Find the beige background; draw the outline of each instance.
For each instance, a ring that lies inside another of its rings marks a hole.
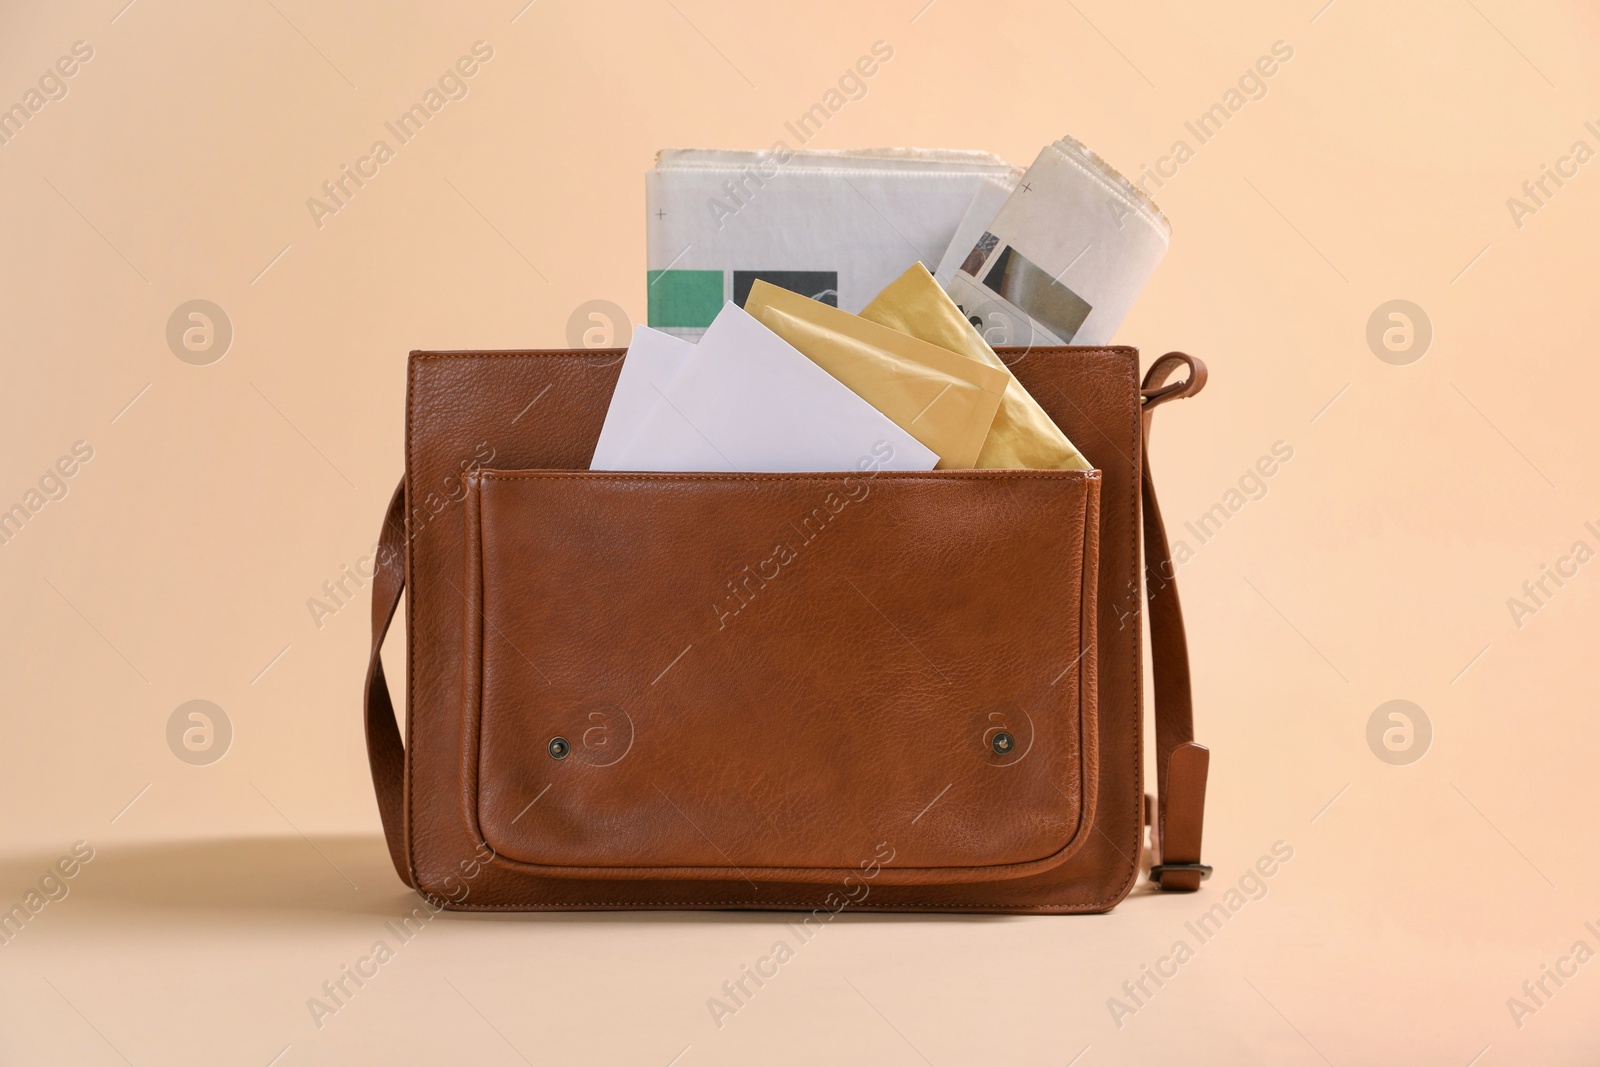
[[[1518,1028],[1506,1001],[1600,926],[1593,670],[1600,565],[1586,566],[1518,629],[1506,601],[1580,539],[1600,549],[1593,345],[1600,162],[1591,162],[1518,228],[1506,201],[1580,139],[1600,150],[1600,18],[1582,5],[1475,0],[1417,3],[1040,3],[731,4],[713,0],[324,5],[302,0],[101,0],[67,5],[7,3],[0,19],[0,104],[10,105],[80,39],[95,55],[0,153],[1,505],[10,506],[80,439],[95,455],[0,553],[4,733],[0,745],[0,903],[9,908],[79,839],[96,857],[0,954],[0,1063],[926,1063],[1583,1064],[1600,1051],[1600,963],[1589,962]],[[1130,173],[1155,160],[1278,39],[1295,58],[1156,195],[1176,229],[1172,251],[1118,336],[1151,355],[1183,347],[1213,368],[1205,396],[1162,413],[1153,457],[1172,525],[1200,516],[1279,440],[1295,455],[1181,571],[1193,647],[1200,735],[1215,751],[1206,851],[1218,874],[1198,897],[1135,895],[1107,917],[1060,919],[843,918],[718,1029],[705,1002],[784,934],[782,916],[443,916],[318,1030],[305,1003],[413,904],[382,854],[357,712],[367,599],[314,626],[305,601],[367,552],[400,467],[404,356],[411,347],[561,346],[574,308],[599,297],[644,316],[643,175],[659,146],[766,147],[879,38],[896,54],[814,146],[925,145],[989,149],[1021,164],[1066,130]],[[477,39],[495,51],[458,100],[318,230],[304,204]],[[1279,839],[1295,859],[1120,1030],[1106,1004]],[[175,759],[164,734],[174,708],[197,697],[222,706],[236,733],[224,760],[201,768]],[[219,303],[236,331],[227,356],[207,367],[181,363],[164,340],[172,310],[196,297]],[[1396,297],[1424,308],[1435,334],[1426,356],[1405,367],[1379,361],[1364,338],[1369,314]],[[1393,767],[1369,750],[1365,724],[1380,702],[1416,702],[1435,730],[1425,759]]]

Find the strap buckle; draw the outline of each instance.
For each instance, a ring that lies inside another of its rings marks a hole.
[[[1150,869],[1149,876],[1151,881],[1163,888],[1162,883],[1163,877],[1169,873],[1188,872],[1199,874],[1194,888],[1198,888],[1198,881],[1202,881],[1209,877],[1213,871],[1212,866],[1200,863],[1163,863],[1154,865]]]

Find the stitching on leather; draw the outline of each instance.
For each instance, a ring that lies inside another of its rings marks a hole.
[[[1116,892],[1089,906],[1096,907],[1125,897],[1137,880],[1141,864],[1139,858],[1143,845],[1143,824],[1142,741],[1144,722],[1142,702],[1144,673],[1143,664],[1143,629],[1145,624],[1141,618],[1137,639],[1134,643],[1136,669],[1133,673],[1132,706],[1136,710],[1131,779],[1134,784],[1140,815],[1135,820],[1136,831],[1132,863],[1129,875]],[[1143,486],[1143,453],[1136,468],[1134,491],[1129,494],[1130,531],[1130,557],[1133,561],[1133,575],[1137,588],[1141,577],[1141,536],[1139,507]],[[1141,413],[1136,406],[1129,451],[1139,451],[1142,435]],[[1136,351],[1130,370],[1134,396],[1138,398],[1140,386]],[[1141,617],[1145,614],[1141,603]]]
[[[474,472],[467,475],[468,493],[464,508],[467,530],[463,537],[464,555],[473,563],[464,582],[471,595],[477,596],[476,605],[469,600],[465,606],[466,625],[476,631],[476,673],[468,672],[462,681],[462,718],[469,720],[472,738],[470,770],[471,780],[465,784],[462,799],[464,810],[475,846],[489,849],[498,856],[497,850],[487,843],[482,827],[481,808],[483,769],[483,714],[486,664],[485,635],[487,619],[483,586],[483,533],[482,494]],[[464,650],[472,642],[462,642]],[[465,744],[464,731],[460,739]]]
[[[607,349],[554,350],[436,351],[413,350],[410,354],[413,361],[428,360],[492,358],[563,357],[602,358],[626,353],[626,349]],[[1098,354],[1115,355],[1131,353],[1137,358],[1138,349],[1131,346],[1037,346],[1030,351],[1039,353],[1068,351],[1079,355]],[[1137,369],[1134,376],[1137,383]]]
[[[832,484],[844,478],[857,476],[858,472],[846,471],[822,474],[809,472],[779,473],[722,474],[687,472],[655,472],[563,470],[480,470],[471,475],[486,480],[512,480],[535,479],[579,480],[591,478],[609,480],[752,481],[777,481],[799,483],[818,482]],[[987,469],[979,471],[954,470],[931,476],[921,472],[882,471],[873,476],[875,480],[889,475],[888,481],[895,483],[918,482],[938,483],[954,480],[974,480],[978,481],[1039,479],[1076,481],[1088,479],[1099,471],[1069,470]]]
[[[1086,708],[1090,703],[1084,670],[1080,669],[1077,680],[1079,747],[1079,784],[1080,800],[1078,833],[1083,833],[1083,839],[1074,851],[1074,857],[1090,839],[1083,831],[1096,825],[1099,809],[1098,795],[1099,783],[1098,693],[1094,702],[1095,712],[1093,726],[1095,736],[1091,739]],[[1094,617],[1098,615],[1098,547],[1095,554],[1097,567],[1092,579],[1087,570],[1088,545],[1092,536],[1098,545],[1098,531],[1092,529],[1088,518],[1092,510],[1097,521],[1099,514],[1097,493],[1085,491],[1083,502],[1082,532],[1079,549],[1079,602],[1077,638],[1079,660],[1083,658],[1086,648],[1092,648],[1097,687],[1099,676],[1099,631],[1096,623],[1093,643],[1085,641],[1085,607],[1090,601],[1090,592],[1094,591]],[[1094,790],[1086,788],[1091,776],[1094,782]],[[1088,756],[1092,746],[1095,757],[1092,761]]]
[[[405,818],[401,829],[408,870],[414,889],[420,882],[416,870],[412,829],[414,792],[411,787],[411,769],[414,750],[415,694],[415,609],[416,599],[412,573],[413,545],[410,535],[410,526],[415,443],[412,429],[415,398],[417,360],[411,360],[408,367],[405,424],[405,513],[402,526],[406,549],[402,562],[403,580],[411,591],[406,597],[407,667],[406,741],[402,762],[402,785],[405,803]]]
[[[587,902],[533,905],[505,904],[456,905],[446,902],[444,911],[559,911],[581,908],[617,907],[622,908],[679,908],[689,910],[707,907],[758,906],[774,911],[798,911],[806,909],[832,907],[825,902],[790,902],[778,900],[752,901],[623,901]],[[1089,911],[1098,905],[1092,904],[1001,905],[997,904],[933,902],[881,903],[852,903],[835,914],[862,908],[879,908],[900,910],[969,908],[1010,913],[1068,912]]]

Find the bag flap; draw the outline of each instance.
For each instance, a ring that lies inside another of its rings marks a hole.
[[[731,878],[830,882],[879,864],[884,882],[961,882],[1027,875],[1064,861],[1087,835],[1096,793],[1095,638],[1099,471],[960,471],[799,475],[715,475],[483,470],[468,475],[463,606],[465,817],[500,858],[547,875],[588,878]]]

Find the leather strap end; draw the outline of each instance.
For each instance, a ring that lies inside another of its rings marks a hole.
[[[1164,354],[1149,367],[1141,385],[1142,404],[1146,412],[1170,400],[1180,399],[1195,395],[1203,388],[1207,380],[1207,368],[1201,360],[1186,353],[1174,351]],[[1187,371],[1186,378],[1175,383],[1167,384],[1167,379],[1181,367]]]
[[[1193,741],[1176,745],[1170,756],[1165,787],[1161,798],[1160,833],[1157,845],[1160,861],[1151,869],[1151,878],[1165,891],[1195,891],[1212,868],[1200,863],[1205,795],[1209,763],[1209,749]]]

